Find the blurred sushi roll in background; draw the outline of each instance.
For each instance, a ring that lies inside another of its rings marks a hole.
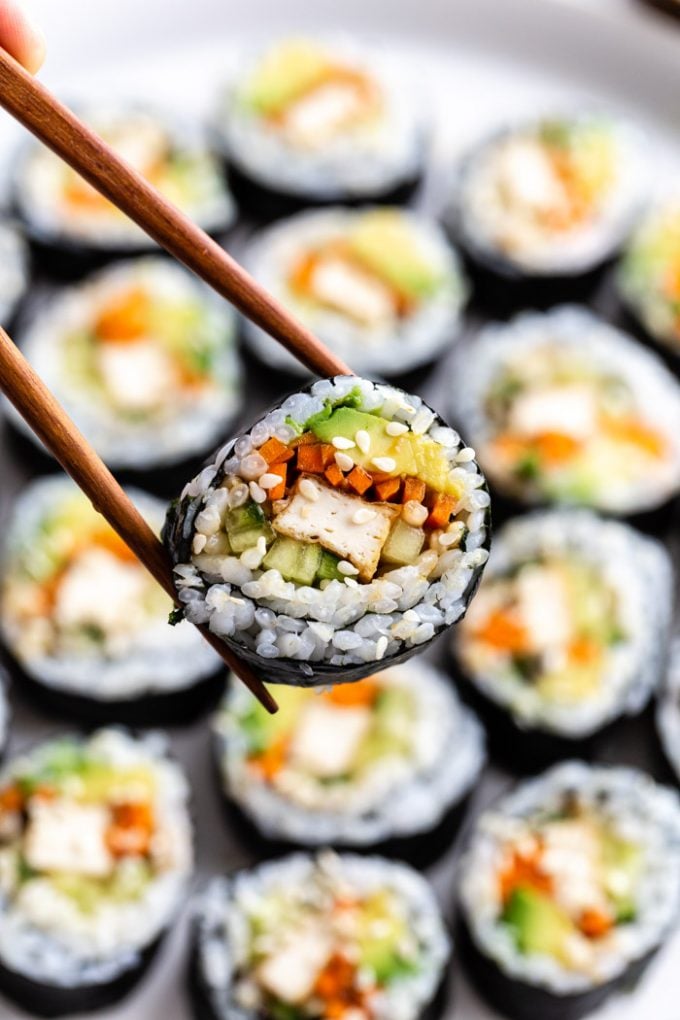
[[[171,489],[223,439],[241,403],[241,371],[234,340],[234,318],[232,310],[186,271],[160,257],[148,257],[105,268],[88,279],[55,292],[28,312],[16,338],[21,350],[110,468],[143,479],[144,486]],[[19,435],[31,439],[34,452],[45,449],[18,413],[6,403],[9,419]]]
[[[416,658],[363,680],[318,692],[289,687],[278,690],[279,714],[271,717],[243,686],[234,682],[214,723],[218,768],[224,795],[275,849],[286,843],[307,847],[371,848],[381,853],[406,857],[413,863],[428,863],[449,847],[485,761],[484,732],[472,713],[461,706],[448,680],[427,661]]]
[[[165,529],[166,544],[173,560],[176,588],[187,619],[206,625],[271,681],[305,686],[355,680],[410,656],[463,616],[488,556],[490,499],[472,452],[419,397],[357,377],[340,376],[317,382],[290,397],[218,453],[214,461],[191,481],[170,508]]]
[[[675,927],[680,903],[680,803],[675,792],[657,785],[638,770],[568,762],[519,787],[483,814],[477,822],[461,866],[458,885],[463,930],[462,955],[481,994],[503,1015],[520,1020],[574,1020],[596,1010],[608,996],[633,984]]]
[[[547,313],[525,313],[507,324],[487,326],[466,350],[455,354],[451,374],[452,410],[478,455],[479,462],[498,494],[520,505],[551,503],[579,504],[618,516],[640,515],[666,506],[680,490],[680,387],[659,359],[622,333],[577,306],[564,306]]]
[[[12,324],[17,308],[27,289],[29,273],[27,246],[21,233],[13,224],[0,221],[0,265],[2,269],[0,276],[0,326],[7,328]]]
[[[195,1020],[255,1020],[260,1017],[288,1017],[317,1016],[372,1020],[434,1020],[443,1008],[445,971],[451,947],[435,898],[426,881],[410,868],[381,858],[326,854],[315,857],[298,854],[239,873],[231,879],[214,879],[197,902],[191,968],[191,989]]]
[[[676,636],[671,644],[666,680],[659,693],[656,708],[656,727],[666,765],[670,766],[675,782],[680,784],[680,639]]]
[[[12,186],[13,206],[45,267],[59,275],[80,274],[108,260],[156,249],[156,245],[141,229],[49,150],[33,142],[22,150],[16,163]],[[209,149],[205,134],[194,124],[179,123],[170,114],[154,109],[119,104],[115,106],[92,106],[81,111],[81,116],[112,148],[166,197],[210,234],[218,234],[229,228],[235,217],[234,203],[224,181],[219,158]]]
[[[680,194],[657,204],[647,215],[634,234],[627,248],[618,273],[618,286],[624,302],[651,339],[676,356],[680,355]]]
[[[120,721],[131,725],[185,723],[213,705],[224,684],[223,662],[187,622],[168,628],[171,601],[75,485],[64,477],[55,477],[31,482],[16,503],[6,532],[0,593],[0,625],[5,652],[21,689],[33,704],[53,713],[84,722]],[[129,495],[155,531],[161,531],[165,503],[132,489]]]
[[[99,1010],[123,997],[143,974],[182,903],[192,871],[192,833],[187,809],[188,787],[182,771],[165,756],[165,741],[159,733],[136,739],[121,730],[105,729],[84,740],[64,735],[14,758],[0,774],[0,992],[32,1015],[54,1017]]]
[[[11,717],[11,713],[7,695],[8,681],[8,675],[4,668],[0,668],[0,758],[4,755],[9,737]]]
[[[216,130],[229,167],[231,184],[238,199],[258,216],[282,213],[303,205],[371,201],[398,201],[408,196],[422,174],[426,143],[425,126],[412,83],[404,80],[404,66],[388,62],[380,52],[363,49],[343,39],[329,40],[293,37],[280,39],[242,63],[224,95],[216,119]]]
[[[389,377],[402,375],[431,361],[456,341],[468,292],[461,268],[440,227],[427,217],[395,208],[359,210],[335,209],[300,213],[255,235],[243,256],[244,265],[273,296],[291,309],[316,336],[358,372]],[[306,375],[308,370],[257,326],[247,321],[244,325],[246,341],[262,361],[277,370]]]
[[[537,512],[511,521],[497,535],[484,580],[465,618],[452,637],[452,649],[462,687],[487,722],[493,750],[512,768],[537,770],[548,761],[592,752],[594,739],[619,718],[640,713],[660,681],[666,666],[673,598],[673,577],[670,557],[662,544],[617,521],[605,520],[586,510]]]
[[[565,285],[580,283],[615,255],[627,237],[645,197],[639,139],[630,127],[605,114],[577,114],[541,119],[504,130],[484,142],[462,164],[446,217],[470,259],[484,271],[516,287],[522,301],[534,302]]]

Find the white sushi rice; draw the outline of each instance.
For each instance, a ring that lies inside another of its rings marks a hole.
[[[666,681],[660,693],[656,709],[656,724],[664,752],[673,769],[680,781],[680,639],[676,636],[671,645]]]
[[[247,247],[242,260],[244,265],[268,292],[288,306],[308,327],[342,359],[360,373],[390,375],[408,371],[431,360],[436,354],[455,340],[459,331],[462,309],[467,293],[458,258],[447,242],[443,230],[427,217],[409,212],[403,213],[423,261],[442,282],[434,292],[401,319],[394,317],[373,324],[361,323],[338,311],[297,298],[291,292],[288,282],[291,271],[308,252],[345,235],[365,212],[335,208],[298,214],[258,233]],[[260,359],[270,366],[298,375],[310,374],[304,366],[256,325],[246,320],[244,326],[246,339]]]
[[[575,230],[564,231],[561,237],[552,232],[541,238],[535,236],[533,224],[528,228],[522,213],[513,212],[500,181],[503,170],[503,151],[507,142],[535,126],[519,124],[492,137],[471,155],[462,168],[450,217],[454,219],[465,243],[491,263],[505,264],[521,272],[547,276],[585,272],[605,260],[623,243],[640,209],[646,187],[646,175],[640,153],[644,150],[637,130],[624,123],[607,120],[602,121],[612,128],[616,144],[618,177],[597,216]],[[497,241],[499,235],[512,235],[515,241],[515,251],[501,251]],[[598,118],[590,114],[564,118],[569,122],[597,122]],[[524,166],[516,171],[528,182],[531,169]]]
[[[340,133],[322,148],[311,149],[291,144],[263,118],[249,110],[241,95],[243,85],[261,58],[261,52],[252,52],[237,68],[218,112],[216,126],[228,157],[238,169],[260,185],[315,201],[339,201],[370,197],[396,188],[420,175],[424,155],[425,133],[417,83],[404,82],[404,68],[375,48],[368,52],[342,37],[328,41],[329,50],[337,56],[338,62],[361,70],[378,83],[383,95],[383,110],[380,118],[352,131]]]
[[[63,289],[39,308],[19,339],[23,353],[109,467],[137,470],[151,469],[199,455],[220,440],[241,404],[241,371],[234,339],[234,316],[229,307],[184,270],[163,258],[151,256],[118,264],[97,273],[82,283]],[[180,402],[168,401],[145,421],[134,415],[125,415],[81,380],[78,373],[70,369],[66,357],[66,338],[71,334],[90,329],[97,310],[127,287],[137,284],[162,299],[200,302],[204,321],[199,328],[220,341],[210,385]],[[4,401],[5,410],[15,426],[36,444],[41,443],[12,404]]]
[[[669,447],[669,455],[653,479],[645,479],[645,490],[623,481],[617,486],[609,479],[600,489],[595,510],[626,515],[651,510],[664,503],[680,490],[680,388],[675,378],[657,357],[622,332],[609,325],[581,306],[563,305],[545,313],[523,312],[509,322],[492,324],[482,329],[473,344],[456,351],[451,366],[451,405],[453,417],[465,428],[467,437],[479,453],[495,434],[484,404],[493,385],[509,367],[522,361],[530,365],[535,352],[549,344],[603,373],[622,380],[630,389],[647,422],[663,436]],[[493,464],[488,461],[481,465],[493,481]],[[527,501],[527,495],[513,489],[513,494]]]
[[[422,834],[437,826],[449,809],[462,800],[471,790],[485,761],[484,732],[473,714],[462,706],[446,677],[422,659],[413,659],[409,664],[394,667],[380,674],[380,682],[388,689],[406,687],[416,706],[409,725],[410,750],[407,756],[388,755],[367,769],[358,782],[326,790],[324,810],[305,805],[264,781],[248,766],[246,740],[236,718],[253,700],[243,686],[233,683],[215,725],[221,770],[227,796],[235,801],[265,836],[311,846],[331,844],[371,845],[387,839]]]
[[[372,998],[372,1016],[377,1020],[418,1020],[436,995],[444,974],[451,947],[433,892],[425,880],[408,866],[379,858],[325,853],[315,858],[300,853],[238,873],[231,879],[214,879],[196,902],[196,948],[201,977],[206,984],[212,1006],[220,1020],[255,1020],[256,1012],[238,1005],[233,998],[233,980],[239,968],[247,965],[249,932],[245,913],[260,905],[263,898],[279,889],[307,885],[315,870],[321,867],[361,897],[386,889],[407,905],[409,916],[409,933],[422,946],[419,958],[423,965],[416,973],[403,976],[389,988]]]
[[[536,687],[508,671],[487,674],[471,673],[467,677],[484,695],[511,712],[519,726],[537,727],[568,738],[585,738],[618,716],[639,713],[649,699],[661,676],[664,666],[673,607],[673,574],[671,560],[662,544],[621,523],[603,519],[587,510],[557,510],[533,513],[510,522],[496,535],[485,578],[489,584],[519,565],[544,557],[572,557],[593,567],[616,597],[616,618],[625,637],[609,650],[608,667],[595,690],[581,700],[566,704],[546,699]],[[460,648],[463,639],[460,634],[453,634],[453,648]]]
[[[464,614],[470,591],[487,559],[489,497],[484,487],[484,479],[473,459],[457,460],[463,445],[457,433],[437,422],[435,415],[418,397],[389,386],[354,377],[341,376],[316,382],[309,390],[291,395],[243,436],[231,441],[183,490],[182,500],[195,501],[195,507],[219,509],[227,493],[216,487],[225,473],[238,472],[243,458],[273,434],[289,442],[296,432],[285,422],[286,416],[301,424],[323,409],[325,399],[340,400],[358,387],[361,394],[361,411],[379,410],[387,419],[410,424],[444,448],[454,477],[463,489],[459,509],[466,514],[468,531],[459,548],[423,553],[416,564],[391,570],[368,583],[331,581],[323,590],[285,582],[278,570],[251,569],[235,556],[215,557],[210,572],[191,563],[179,563],[174,567],[175,584],[187,618],[196,624],[208,624],[213,632],[256,652],[262,658],[299,661],[300,676],[312,674],[310,663],[325,663],[339,667],[377,662],[429,642],[442,629],[456,622]]]
[[[107,655],[94,650],[88,654],[36,655],[32,648],[24,648],[21,628],[13,628],[7,614],[2,614],[0,625],[3,642],[28,674],[38,682],[53,689],[96,699],[102,703],[187,689],[216,672],[221,665],[219,657],[188,622],[183,621],[171,628],[164,619],[129,638],[126,634],[118,643],[112,641]],[[6,535],[2,569],[5,576],[14,550],[34,549],[45,516],[76,491],[69,479],[56,476],[33,481],[16,502]],[[155,531],[160,533],[165,509],[164,502],[138,490],[130,489],[129,494],[137,507]],[[99,597],[107,598],[106,590]]]
[[[80,911],[64,896],[59,895],[48,882],[32,881],[13,903],[0,890],[0,960],[3,965],[34,981],[66,987],[109,982],[125,971],[140,964],[140,954],[158,938],[171,923],[186,893],[193,863],[192,834],[187,808],[189,790],[187,781],[179,767],[167,758],[167,739],[157,732],[134,739],[125,730],[105,729],[97,732],[88,740],[89,748],[113,765],[125,769],[151,765],[158,783],[154,807],[159,833],[165,842],[165,854],[174,863],[151,880],[139,899],[121,903],[109,903],[89,914]],[[12,780],[13,769],[30,763],[33,754],[29,751],[2,770],[0,781]]]
[[[18,302],[24,294],[28,281],[28,266],[26,245],[18,231],[11,224],[0,223],[0,264],[2,268],[2,273],[0,277],[0,324],[7,326]]]
[[[521,784],[480,817],[460,866],[458,880],[459,898],[468,929],[478,950],[493,961],[506,976],[564,995],[582,992],[622,975],[631,964],[645,957],[662,943],[676,923],[680,904],[680,801],[676,792],[658,785],[642,772],[627,767],[591,766],[574,761],[558,765],[540,777]],[[577,792],[580,800],[609,817],[620,835],[643,848],[645,864],[636,899],[638,906],[635,918],[617,930],[616,950],[599,956],[599,973],[591,976],[566,969],[552,955],[521,954],[508,927],[499,922],[498,872],[501,866],[504,841],[517,829],[515,820],[558,811],[564,792]]]

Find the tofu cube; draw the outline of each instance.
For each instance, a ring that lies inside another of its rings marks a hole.
[[[306,708],[300,720],[289,752],[292,763],[319,778],[330,778],[344,774],[350,768],[359,747],[371,724],[371,712],[365,708],[334,708],[319,701]]]
[[[112,874],[114,862],[107,845],[106,836],[110,818],[108,808],[98,805],[86,805],[64,800],[36,800],[31,804],[29,821],[25,839],[25,855],[28,865],[37,871],[64,872],[96,878]]]
[[[292,1004],[301,1003],[311,995],[318,976],[330,956],[331,946],[328,935],[315,927],[297,933],[295,938],[289,941],[263,961],[258,970],[258,978],[263,987],[281,1001]]]

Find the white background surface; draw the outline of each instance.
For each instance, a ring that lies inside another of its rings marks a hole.
[[[444,166],[486,129],[524,111],[546,110],[580,101],[620,105],[650,128],[650,164],[660,179],[676,173],[680,122],[680,28],[661,16],[643,11],[631,0],[348,0],[248,0],[237,5],[229,0],[35,0],[27,4],[45,30],[49,43],[49,60],[41,77],[63,97],[80,100],[113,94],[162,101],[187,114],[206,112],[238,46],[249,36],[295,29],[339,29],[366,35],[395,53],[425,98],[435,94],[439,136],[434,156],[438,169],[428,183],[425,204],[436,209]],[[194,791],[200,876],[244,863],[248,858],[226,832],[211,782],[205,725],[173,735],[173,748],[187,766]],[[184,998],[185,928],[180,924],[143,985],[122,1007],[99,1014],[102,1020],[182,1020],[189,1016]],[[675,1020],[680,1014],[672,1000],[680,964],[680,938],[660,955],[642,986],[630,996],[613,1001],[599,1017],[603,1020]],[[481,1006],[456,970],[448,1020],[488,1020],[493,1015]],[[11,749],[55,728],[18,707]],[[450,905],[454,863],[449,857],[432,874],[445,907]],[[0,112],[0,158],[10,158],[13,140],[22,136]],[[645,761],[633,729],[630,744],[611,749],[612,760]],[[5,469],[0,484],[0,509],[5,511],[20,470]],[[494,772],[477,795],[477,807],[486,802],[506,779]],[[19,1016],[0,1003],[0,1019],[11,1020]]]

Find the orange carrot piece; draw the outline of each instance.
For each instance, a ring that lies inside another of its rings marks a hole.
[[[523,653],[527,651],[530,644],[528,635],[524,626],[516,621],[511,613],[502,609],[497,609],[490,614],[485,621],[475,632],[475,637],[494,648],[511,653]]]
[[[541,865],[541,851],[538,846],[535,850],[523,853],[515,851],[511,860],[499,876],[500,893],[502,899],[505,903],[518,887],[528,887],[550,895],[553,890],[552,878],[543,869]]]
[[[549,464],[556,465],[572,459],[581,448],[582,443],[571,436],[557,432],[546,432],[536,437],[535,446],[540,457]]]
[[[634,417],[618,418],[613,416],[605,420],[605,428],[614,438],[637,447],[652,457],[658,458],[663,456],[667,445],[664,437],[660,432],[643,421]]]
[[[101,529],[93,535],[93,543],[104,549],[120,560],[126,562],[134,563],[138,562],[137,558],[130,548],[126,544],[120,536],[105,524]]]
[[[333,462],[324,472],[324,476],[332,486],[337,487],[343,483],[345,477],[339,467]]]
[[[398,476],[375,484],[375,490],[379,500],[383,501],[387,501],[398,495],[401,487],[401,480]]]
[[[297,467],[300,472],[307,473],[321,473],[324,468],[320,444],[308,444],[299,447],[297,451]]]
[[[324,469],[334,463],[336,451],[334,447],[330,444],[323,443],[320,448],[320,452],[322,463]]]
[[[573,639],[569,647],[569,658],[575,663],[582,665],[588,665],[598,658],[600,651],[600,646],[598,642],[592,638],[584,636]]]
[[[109,849],[114,856],[144,855],[148,852],[154,825],[154,819],[151,806],[144,802],[117,803],[112,809],[113,819],[107,831],[106,840]]]
[[[4,788],[0,793],[0,812],[16,812],[20,811],[23,805],[23,797],[20,789],[14,784]]]
[[[277,464],[287,461],[295,456],[295,451],[276,437],[272,436],[257,451],[264,459],[268,465]]]
[[[347,481],[349,485],[357,494],[362,495],[370,488],[373,483],[373,479],[371,475],[361,467],[357,465],[352,470],[347,476]]]
[[[289,743],[289,736],[284,734],[258,755],[252,757],[249,761],[250,766],[259,772],[265,780],[270,781],[274,778],[282,768],[285,763],[288,751]]]
[[[402,496],[402,502],[405,503],[412,501],[422,503],[426,494],[426,484],[418,478],[412,477],[406,477],[404,480],[404,486]]]
[[[360,681],[337,684],[322,696],[334,705],[344,707],[368,707],[374,704],[379,692],[379,685],[370,677]]]
[[[272,466],[271,473],[277,475],[281,478],[281,482],[273,488],[268,491],[268,498],[272,501],[283,499],[285,494],[287,475],[287,464],[279,462]]]
[[[300,435],[296,437],[291,441],[290,446],[296,448],[302,446],[315,444],[318,442],[317,438],[313,432],[310,431],[304,432]]]
[[[613,918],[608,914],[596,908],[588,908],[583,911],[579,920],[579,928],[585,936],[591,939],[597,939],[602,937],[610,931],[613,925]]]
[[[456,498],[450,495],[442,493],[437,493],[434,499],[430,513],[426,521],[426,527],[434,529],[441,528],[445,528],[448,524],[454,512],[457,502]]]
[[[111,303],[100,312],[95,323],[95,331],[100,341],[122,343],[135,341],[147,333],[150,310],[150,299],[148,293],[141,288],[136,287],[114,299]]]

